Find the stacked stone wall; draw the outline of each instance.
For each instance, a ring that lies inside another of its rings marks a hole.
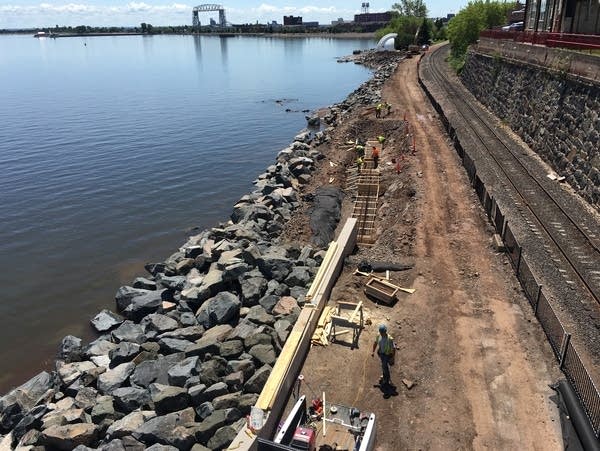
[[[600,83],[573,76],[566,72],[553,70],[504,58],[500,54],[490,55],[470,51],[461,75],[462,81],[474,96],[509,126],[536,152],[584,198],[596,208],[600,210]]]

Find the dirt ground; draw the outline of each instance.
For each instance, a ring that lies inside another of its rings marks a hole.
[[[329,301],[364,301],[367,324],[360,336],[358,348],[353,349],[343,338],[327,347],[313,346],[302,369],[304,389],[309,397],[320,396],[324,390],[328,400],[377,414],[377,450],[386,451],[405,449],[527,449],[554,450],[563,449],[558,410],[550,399],[554,392],[548,387],[560,377],[550,348],[521,291],[506,257],[495,252],[491,244],[492,230],[433,109],[417,83],[417,63],[415,58],[403,61],[382,91],[383,99],[393,105],[392,114],[376,120],[371,109],[365,109],[336,129],[331,146],[323,151],[327,158],[322,162],[314,185],[332,183],[344,187],[345,170],[354,157],[345,142],[362,134],[369,139],[383,133],[388,138],[381,159],[383,195],[379,203],[377,243],[361,249],[349,259]],[[416,289],[413,294],[401,293],[395,305],[376,304],[364,294],[365,277],[352,274],[360,260],[387,261],[414,264],[411,270],[391,273],[392,284]],[[398,347],[396,362],[391,371],[394,388],[382,389],[377,385],[381,370],[378,358],[370,355],[379,322],[386,324]],[[306,242],[306,215],[298,215],[288,226],[287,236]],[[352,199],[348,195],[344,203],[342,224],[351,211]],[[414,138],[416,153],[405,147]],[[399,169],[391,161],[392,157],[401,162]],[[408,122],[410,136],[406,136],[405,117]]]

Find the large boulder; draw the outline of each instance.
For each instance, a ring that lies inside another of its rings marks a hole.
[[[83,353],[82,345],[82,341],[80,338],[70,335],[63,338],[59,346],[58,355],[58,359],[62,360],[67,363],[81,361]]]
[[[74,449],[77,445],[92,446],[97,439],[99,434],[99,426],[89,423],[80,423],[76,424],[71,424],[60,426],[53,426],[44,430],[39,439],[40,444],[56,449],[69,451]]]
[[[274,349],[272,345],[268,344],[257,344],[251,348],[248,352],[251,355],[258,361],[263,364],[273,365],[276,359],[276,354]]]
[[[145,316],[142,320],[140,324],[144,327],[145,334],[149,337],[153,337],[160,334],[177,329],[179,327],[179,323],[174,319],[168,316],[161,314],[156,313]]]
[[[182,353],[177,353],[166,356],[158,356],[156,359],[143,361],[137,365],[130,378],[131,385],[142,388],[147,388],[154,382],[166,385],[169,385],[168,372],[173,366],[182,361],[186,356]]]
[[[47,397],[55,386],[55,380],[53,375],[44,371],[35,376],[0,399],[0,433],[8,433],[23,417],[28,412],[36,405]]]
[[[140,351],[141,348],[139,344],[129,342],[125,341],[122,341],[113,349],[109,353],[109,357],[111,361],[111,366],[113,367],[123,363],[131,361]]]
[[[272,367],[268,365],[264,365],[256,371],[256,372],[244,385],[244,392],[251,393],[260,394],[272,370]]]
[[[269,279],[273,279],[282,283],[291,271],[294,263],[286,257],[286,249],[279,247],[272,247],[268,252],[264,254],[257,260],[257,264],[262,274]]]
[[[135,411],[116,421],[111,425],[110,425],[106,433],[107,438],[111,439],[118,438],[130,435],[134,432],[137,431],[142,424],[151,419],[156,417],[156,413],[153,411]]]
[[[195,442],[194,428],[188,426],[194,425],[195,413],[193,408],[188,408],[183,410],[156,417],[149,420],[143,424],[131,435],[135,438],[148,445],[157,443],[174,446],[181,450],[189,450]]]
[[[170,385],[182,387],[184,386],[187,380],[194,376],[198,375],[197,367],[199,358],[196,356],[185,358],[185,359],[175,365],[168,370],[168,380]]]
[[[214,297],[209,299],[201,306],[196,315],[199,323],[207,329],[219,324],[226,324],[238,318],[241,305],[239,298],[234,294],[230,292],[221,292]]]
[[[243,301],[245,306],[251,306],[256,304],[261,297],[265,292],[267,288],[268,284],[266,279],[260,275],[257,277],[253,277],[245,278],[240,281]]]
[[[121,313],[127,318],[137,322],[141,321],[146,315],[156,312],[162,304],[163,300],[170,300],[170,290],[162,290],[160,291],[149,291],[148,293],[133,297],[128,305]]]
[[[131,387],[122,387],[114,390],[112,393],[114,399],[114,403],[116,407],[120,412],[129,413],[135,410],[150,406],[151,397],[147,389]]]
[[[155,407],[156,412],[160,415],[171,412],[175,412],[187,408],[190,404],[190,397],[187,390],[183,388],[159,384],[154,383],[150,385],[150,394]]]
[[[228,425],[220,428],[216,431],[207,444],[208,448],[212,450],[222,450],[228,447],[235,438],[237,434],[237,430],[233,427]]]
[[[113,390],[118,388],[125,383],[135,368],[135,363],[129,362],[116,366],[116,367],[105,372],[98,377],[97,387],[100,392],[104,394],[111,394]]]
[[[144,334],[143,327],[129,320],[126,320],[117,328],[110,333],[114,341],[117,343],[124,341],[141,344],[146,341]]]
[[[124,321],[122,317],[111,311],[106,309],[104,309],[94,317],[91,321],[92,326],[99,332],[106,332],[116,327]]]

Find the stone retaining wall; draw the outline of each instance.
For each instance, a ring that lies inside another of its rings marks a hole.
[[[596,208],[600,208],[600,83],[574,76],[564,71],[553,70],[507,58],[500,53],[486,54],[470,50],[460,78],[473,95],[509,126],[560,175],[566,177],[568,183],[584,198]]]

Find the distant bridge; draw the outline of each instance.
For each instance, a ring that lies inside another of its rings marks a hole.
[[[193,8],[192,19],[192,25],[193,29],[199,29],[200,27],[199,13],[204,12],[219,11],[219,27],[226,27],[227,23],[225,14],[225,10],[222,5],[214,4],[203,4]]]

